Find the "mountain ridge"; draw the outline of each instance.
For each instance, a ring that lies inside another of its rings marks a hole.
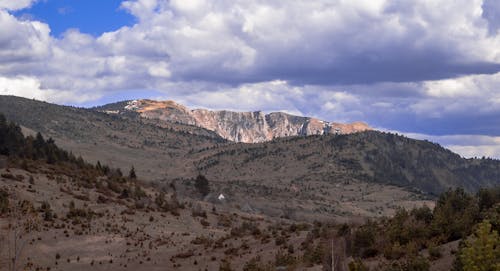
[[[281,112],[272,112],[267,114],[261,111],[243,112],[224,110],[191,109],[172,100],[160,101],[145,99],[126,101],[126,105],[121,108],[113,107],[113,110],[109,110],[109,106],[100,107],[100,110],[111,114],[137,112],[142,118],[153,119],[170,122],[176,122],[184,124],[197,126],[215,132],[223,138],[234,142],[255,143],[269,141],[275,138],[283,137],[334,134],[347,134],[369,130],[373,129],[364,122],[355,122],[347,124],[326,121],[311,117],[297,116]]]
[[[281,193],[293,185],[306,188],[309,184],[326,185],[335,190],[342,189],[345,183],[359,183],[389,185],[415,189],[435,195],[450,188],[461,187],[472,193],[482,187],[497,186],[500,182],[500,161],[488,159],[465,159],[437,144],[373,130],[358,133],[337,135],[333,134],[285,137],[258,143],[237,143],[225,140],[214,132],[191,125],[141,117],[137,111],[120,111],[127,103],[121,102],[98,108],[86,109],[63,106],[10,96],[0,96],[0,109],[8,119],[34,131],[41,132],[47,137],[53,137],[59,145],[95,163],[99,161],[127,171],[133,165],[139,174],[154,182],[173,181],[182,182],[201,173],[225,189],[231,190],[237,186],[275,191],[279,187]],[[235,195],[245,195],[249,191],[242,189],[235,190]],[[116,112],[106,114],[104,110]]]

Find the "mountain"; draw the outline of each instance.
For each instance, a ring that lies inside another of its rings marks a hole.
[[[214,146],[218,144],[224,144],[226,141],[215,133],[202,128],[176,123],[169,123],[146,119],[132,115],[126,117],[109,114],[89,109],[57,105],[39,101],[12,96],[0,96],[0,113],[4,114],[7,119],[15,122],[22,126],[25,133],[32,134],[39,131],[46,137],[52,137],[58,145],[94,163],[98,161],[114,167],[119,167],[125,172],[129,170],[131,166],[135,166],[140,176],[150,180],[160,180],[173,176],[191,177],[194,170],[189,168],[192,164],[185,156],[190,151]]]
[[[203,109],[190,109],[173,101],[159,101],[143,99],[131,101],[116,104],[99,108],[101,110],[112,114],[136,112],[141,116],[148,119],[156,119],[168,122],[173,122],[197,126],[214,132],[226,139],[236,142],[255,143],[268,141],[279,137],[300,136],[334,134],[346,134],[369,130],[371,129],[368,125],[362,122],[357,122],[349,124],[345,124],[325,121],[314,118],[296,116],[280,112],[274,112],[269,114],[265,114],[260,111],[252,112],[214,111]]]
[[[252,183],[282,183],[284,188],[295,186],[304,190],[309,184],[317,182],[340,187],[353,181],[393,185],[436,195],[455,187],[461,187],[473,193],[482,187],[494,187],[500,185],[500,161],[493,159],[465,159],[438,144],[423,140],[415,140],[403,136],[375,131],[368,131],[354,134],[282,138],[263,143],[249,144],[231,144],[201,151],[192,155],[197,155],[197,169],[209,178],[231,182]]]
[[[0,270],[192,270],[330,270],[331,256],[335,257],[336,270],[369,270],[365,266],[375,266],[379,270],[451,270],[455,258],[471,245],[459,246],[460,239],[474,240],[473,230],[492,241],[500,224],[500,189],[483,190],[475,196],[468,195],[461,189],[446,191],[434,203],[419,199],[413,194],[391,186],[349,180],[342,184],[305,180],[284,188],[278,181],[267,181],[268,185],[247,183],[244,196],[253,198],[253,202],[241,202],[241,195],[224,194],[223,198],[203,194],[220,189],[201,175],[181,183],[147,183],[131,172],[125,175],[119,170],[102,163],[89,163],[58,147],[52,138],[46,139],[40,134],[25,137],[17,124],[7,121],[0,113]],[[292,143],[303,148],[319,139],[326,140],[323,144],[341,148],[368,140],[375,145],[395,143],[405,145],[404,138],[372,132],[353,135],[299,137],[276,140],[262,144],[229,144],[222,147],[257,146],[255,150],[249,148],[226,150],[245,159],[245,164],[251,164],[250,155],[255,161],[266,156],[260,149],[271,150],[277,156],[281,152],[270,144]],[[439,151],[439,146],[424,142],[409,142],[420,146],[424,152]],[[275,202],[286,203],[284,213],[276,213]],[[490,252],[481,262],[496,263],[494,253]],[[493,251],[492,247],[473,245],[478,252]],[[438,159],[453,159],[454,154],[443,151]],[[389,210],[399,208],[393,217],[386,217]],[[216,147],[198,151],[199,155],[221,147]],[[363,223],[364,218],[375,215],[383,217],[370,219]],[[267,206],[271,212],[254,207]],[[343,161],[347,168],[354,162]],[[55,111],[71,110],[65,106]],[[301,211],[309,216],[297,216]],[[349,219],[338,220],[342,215]],[[203,181],[207,187],[200,188]],[[494,230],[488,236],[489,228]]]
[[[127,101],[90,109],[63,106],[10,96],[0,96],[0,111],[9,119],[23,125],[25,133],[40,131],[44,136],[54,138],[58,145],[92,162],[100,161],[114,167],[119,167],[125,172],[134,166],[139,176],[154,182],[174,181],[183,183],[200,173],[204,174],[218,191],[223,191],[243,206],[247,202],[254,204],[256,209],[283,210],[293,207],[301,208],[303,214],[314,211],[322,206],[331,206],[328,212],[342,213],[347,210],[352,213],[374,214],[372,198],[377,198],[377,203],[392,198],[400,191],[402,201],[412,198],[419,198],[421,193],[434,195],[453,187],[462,187],[472,192],[482,188],[500,185],[500,161],[489,159],[465,159],[434,143],[376,131],[368,131],[349,134],[331,134],[277,138],[258,143],[236,143],[226,140],[213,131],[192,125],[188,122],[195,113],[171,102],[163,102],[159,109],[144,107],[145,112],[162,113],[167,106],[169,110],[189,113],[175,113],[178,122],[142,117],[141,109],[129,110],[124,108],[133,104]]]
[[[279,238],[271,235],[271,228],[277,225],[284,228],[296,227],[295,222],[269,217],[264,221],[261,215],[250,214],[223,204],[209,204],[197,198],[179,197],[175,185],[151,186],[136,178],[124,176],[118,171],[103,164],[93,165],[73,156],[68,152],[59,148],[51,139],[45,140],[42,136],[24,137],[18,125],[8,122],[0,115],[0,270],[156,270],[179,270],[198,271],[201,265],[204,270],[219,270],[219,266],[226,264],[242,266],[258,255],[273,261],[273,253],[279,250],[282,243],[274,240]],[[300,243],[308,233],[307,228],[296,228],[294,236],[287,236],[284,240],[293,244]],[[290,254],[298,258],[304,251],[297,246],[296,252]]]

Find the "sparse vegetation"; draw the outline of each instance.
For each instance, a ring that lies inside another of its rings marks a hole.
[[[483,168],[490,168],[485,184],[496,178],[497,162],[489,159],[463,161],[433,144],[375,132],[364,133],[351,136],[276,139],[272,142],[253,145],[238,144],[194,149],[187,153],[166,151],[159,156],[169,157],[169,167],[178,166],[184,154],[205,174],[192,179],[169,175],[156,184],[149,184],[139,179],[133,167],[125,174],[98,161],[95,165],[57,147],[54,141],[39,135],[24,138],[15,124],[5,121],[0,139],[1,156],[7,157],[8,167],[1,167],[0,200],[0,217],[10,219],[13,207],[24,206],[31,210],[32,224],[18,223],[18,230],[22,230],[28,252],[17,259],[17,266],[32,270],[62,269],[69,270],[77,266],[126,269],[132,266],[142,269],[159,268],[197,270],[301,270],[306,267],[330,269],[333,261],[337,270],[368,270],[368,266],[377,270],[427,270],[435,264],[456,256],[455,270],[494,270],[498,235],[500,224],[500,189],[482,189],[475,195],[469,193],[474,187],[444,191],[435,203],[413,208],[398,208],[398,203],[408,199],[420,202],[430,196],[413,191],[405,191],[406,198],[387,202],[388,206],[378,206],[373,191],[388,189],[382,181],[390,179],[400,186],[422,177],[421,190],[436,193],[440,190],[428,187],[437,177],[431,174],[433,166],[425,160],[428,154],[417,154],[416,149],[421,149],[451,163],[452,175],[464,169],[462,183],[483,175]],[[119,144],[131,144],[141,156],[142,148],[166,146],[176,140],[152,136],[152,128],[145,124],[145,130],[134,129],[150,138],[145,144],[134,145],[139,135],[128,143],[120,132],[133,129],[105,115],[96,114],[86,118],[102,117],[103,121],[85,122],[85,129],[92,130],[93,125],[113,126],[111,137]],[[277,172],[264,182],[253,174],[261,170]],[[148,174],[144,164],[135,161],[122,168],[134,165],[139,169],[141,179]],[[59,257],[40,257],[39,247],[43,247]],[[294,167],[305,172],[290,179],[287,171]],[[175,132],[169,135],[182,141],[190,135]],[[445,246],[462,242],[455,254]],[[53,244],[64,244],[71,248],[66,251],[54,249]],[[334,223],[335,219],[349,217],[354,219],[348,223]],[[214,197],[223,192],[228,199],[220,202]],[[404,154],[399,145],[410,146],[410,154]],[[130,120],[126,122],[137,128],[141,120]],[[485,253],[493,256],[484,261],[477,259]],[[421,172],[418,163],[426,163],[421,167],[430,172]],[[66,136],[78,130],[68,128]],[[390,192],[403,193],[392,186]],[[98,253],[91,251],[96,245],[100,248]],[[328,157],[323,164],[317,157]],[[332,167],[325,171],[325,163],[330,163]],[[83,130],[78,136],[86,141]],[[372,217],[363,223],[360,217]],[[15,194],[20,195],[19,200],[11,198]],[[167,128],[160,132],[171,133]],[[1,236],[0,247],[5,243]],[[379,156],[381,161],[371,161]],[[317,175],[307,176],[311,171]]]

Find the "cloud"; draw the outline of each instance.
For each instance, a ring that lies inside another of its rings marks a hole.
[[[429,140],[440,144],[466,158],[485,157],[500,159],[500,137],[496,136],[472,135],[445,135],[439,136],[416,133],[404,133],[398,132],[412,138]]]
[[[483,11],[482,16],[487,20],[488,24],[489,33],[492,35],[497,35],[500,28],[500,2],[495,0],[486,0],[483,2],[482,9]]]
[[[23,68],[27,66],[38,65],[37,61],[50,58],[50,48],[52,44],[52,40],[49,35],[50,29],[48,25],[35,21],[20,21],[6,11],[0,9],[0,72],[4,74],[9,72],[19,74],[24,73],[28,71]]]
[[[124,37],[140,36],[142,42],[149,44],[161,40],[162,46],[154,50],[142,48],[159,56],[158,50],[169,56],[173,78],[182,81],[193,80],[235,84],[269,81],[280,79],[296,84],[355,84],[381,82],[409,82],[450,78],[471,74],[492,74],[500,71],[498,38],[487,34],[488,22],[483,16],[480,1],[464,1],[415,2],[398,5],[388,1],[359,2],[355,1],[276,1],[265,3],[258,1],[220,1],[208,4],[201,1],[164,1],[143,0],[124,2],[122,6],[139,19],[140,23],[133,27],[120,30],[108,37],[113,43]]]
[[[130,90],[153,90],[192,106],[222,109],[284,111],[313,116],[332,121],[366,121],[374,126],[435,135],[466,134],[500,135],[500,34],[498,30],[498,1],[462,0],[414,1],[345,1],[311,0],[286,1],[228,0],[210,2],[193,0],[131,0],[122,2],[120,7],[136,17],[136,23],[93,37],[71,28],[58,38],[51,35],[49,25],[30,19],[21,19],[12,15],[12,10],[29,7],[34,1],[0,1],[0,78],[0,88],[6,93],[73,104],[80,104]]]
[[[0,76],[0,95],[11,95],[20,96],[28,98],[52,102],[57,103],[65,103],[74,99],[74,93],[70,91],[65,91],[43,88],[40,81],[36,78],[30,77],[24,77],[8,78]],[[98,95],[93,96],[87,94],[83,94],[79,99],[83,102],[100,98]]]
[[[31,5],[37,1],[38,0],[0,0],[0,9],[10,10],[13,11],[22,9],[30,7]]]

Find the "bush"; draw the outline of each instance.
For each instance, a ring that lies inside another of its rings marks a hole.
[[[378,253],[377,249],[373,248],[375,241],[375,237],[377,234],[377,227],[376,223],[369,221],[364,225],[359,228],[354,234],[354,249],[356,253],[364,258],[373,257]]]
[[[388,245],[384,250],[384,256],[386,259],[393,260],[397,260],[404,256],[406,251],[405,247],[402,246],[397,242],[392,245]]]
[[[440,258],[442,257],[442,253],[440,248],[436,246],[430,246],[428,250],[431,260],[435,260]]]
[[[475,199],[469,195],[461,188],[457,188],[456,190],[450,190],[442,194],[438,200],[435,209],[434,209],[432,225],[434,235],[443,235],[446,241],[454,241],[469,235],[472,227],[479,218],[479,208]]]
[[[422,257],[414,257],[416,258],[411,258],[406,262],[404,271],[405,270],[412,271],[428,271],[430,267],[429,261],[426,259]]]
[[[195,180],[195,184],[194,184],[196,189],[203,197],[209,194],[210,192],[209,182],[208,181],[206,177],[200,174],[197,177]]]
[[[293,266],[296,262],[296,260],[294,256],[281,250],[279,250],[276,255],[275,258],[275,266]]]
[[[220,264],[219,271],[232,271],[233,269],[231,267],[230,263],[227,261],[222,261]]]
[[[53,214],[49,203],[45,201],[43,202],[42,203],[40,209],[43,213],[43,217],[45,221],[53,221]]]
[[[8,193],[4,190],[0,189],[0,214],[3,214],[7,212],[9,207]]]
[[[305,251],[303,257],[304,261],[310,266],[316,265],[317,264],[321,264],[325,255],[325,250],[321,243],[319,243],[315,246],[308,246]]]
[[[391,266],[384,270],[389,271],[428,271],[430,267],[428,260],[422,257],[411,257],[413,258],[409,258],[402,262],[393,262]]]
[[[253,258],[249,261],[243,266],[243,271],[265,271],[269,269],[261,263],[261,260],[259,256],[258,256],[254,258]]]
[[[348,264],[349,271],[367,271],[369,270],[368,267],[365,266],[361,260],[358,259],[353,261]]]
[[[433,217],[433,214],[431,209],[426,205],[422,206],[423,207],[413,209],[410,214],[418,221],[422,221],[428,224],[432,221]]]
[[[259,226],[257,223],[244,221],[241,225],[240,227],[232,228],[230,232],[232,236],[241,237],[250,234],[254,236],[257,236],[261,234],[261,229],[260,231]]]
[[[486,210],[492,207],[497,203],[500,202],[500,187],[496,187],[498,188],[486,189],[480,189],[477,194],[478,202],[479,207],[481,211]]]
[[[132,166],[129,172],[129,178],[132,179],[137,179],[137,174],[136,176],[135,168]]]

